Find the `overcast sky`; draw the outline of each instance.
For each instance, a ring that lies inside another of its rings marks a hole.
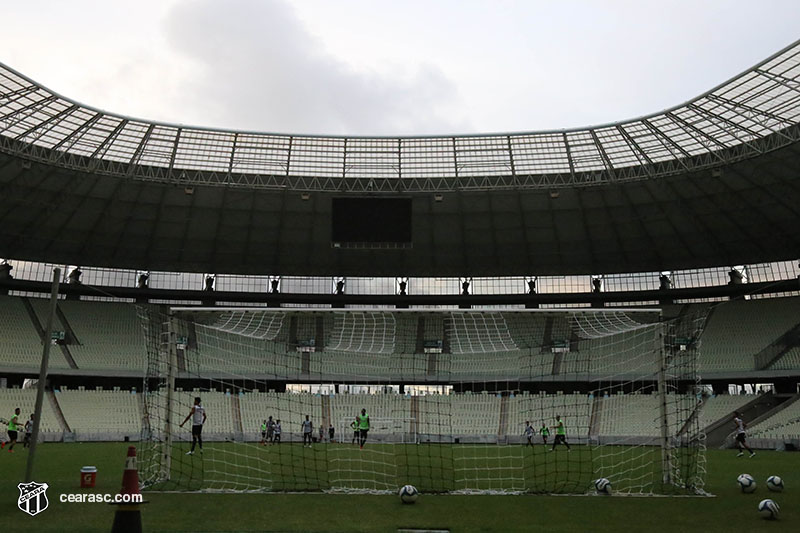
[[[397,0],[139,0],[135,1],[31,0],[4,3],[0,61],[69,98],[106,110],[136,117],[186,124],[285,133],[370,134],[391,135],[528,131],[586,126],[635,117],[676,105],[717,85],[800,38],[800,0],[631,1]]]

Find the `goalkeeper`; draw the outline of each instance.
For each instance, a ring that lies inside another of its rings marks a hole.
[[[360,434],[359,437],[360,449],[363,449],[365,443],[367,439],[367,435],[370,428],[369,417],[366,412],[366,408],[362,408],[361,413],[357,418],[358,422],[358,426]]]

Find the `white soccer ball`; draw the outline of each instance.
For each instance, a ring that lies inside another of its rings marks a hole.
[[[399,494],[401,501],[405,504],[411,504],[415,503],[419,496],[418,490],[412,485],[405,485],[400,489]]]
[[[784,488],[784,484],[782,480],[779,476],[774,475],[768,477],[766,482],[767,486],[770,491],[778,492],[782,492]]]
[[[747,493],[751,493],[755,491],[757,485],[755,479],[751,475],[747,474],[742,474],[737,477],[737,482],[739,485],[742,492]]]
[[[780,509],[777,503],[770,499],[763,499],[758,505],[758,511],[761,516],[766,519],[777,519],[780,513]]]
[[[602,494],[611,494],[612,490],[611,482],[606,478],[599,478],[594,483],[597,493]]]

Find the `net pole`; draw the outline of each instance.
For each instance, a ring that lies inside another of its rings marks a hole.
[[[664,331],[665,325],[661,324],[659,328],[659,345],[656,350],[658,374],[658,399],[660,411],[660,418],[661,436],[660,441],[662,465],[662,480],[665,486],[671,483],[671,468],[668,415],[667,404],[667,392],[666,375],[667,361],[666,356]]]
[[[37,386],[37,393],[34,412],[35,413],[29,453],[26,466],[25,477],[25,482],[32,482],[35,458],[39,435],[46,381],[48,369],[50,348],[52,344],[51,338],[58,297],[61,269],[57,267],[53,271],[50,305],[43,341],[43,350],[38,383]]]
[[[172,429],[172,423],[175,383],[175,374],[177,367],[177,351],[176,338],[173,314],[171,310],[167,321],[168,329],[166,336],[168,345],[167,350],[168,357],[167,374],[167,384],[165,414],[163,463],[162,479],[169,480],[171,476],[172,442],[173,442]]]

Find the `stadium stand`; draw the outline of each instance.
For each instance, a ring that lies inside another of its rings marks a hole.
[[[700,373],[735,371],[755,371],[754,356],[785,332],[800,322],[800,298],[775,298],[746,301],[732,301],[716,307],[711,315],[701,338],[702,342],[700,364]]]
[[[511,377],[528,370],[529,360],[522,351],[516,350],[512,351],[457,354],[444,354],[439,357],[439,375],[452,380],[476,381],[507,380]],[[540,354],[536,354],[537,360]],[[538,367],[535,371],[539,371]]]
[[[522,349],[527,348],[534,348],[538,349],[544,344],[545,322],[545,316],[537,313],[503,313],[509,331],[516,344]]]
[[[202,404],[206,411],[207,419],[203,430],[204,434],[231,435],[235,432],[234,418],[230,395],[224,392],[196,390],[192,391],[176,391],[176,404],[180,406],[178,419],[174,421],[174,431],[187,433],[191,426],[191,419],[187,422],[183,429],[177,427],[190,412],[195,397],[199,396]]]
[[[444,323],[444,317],[437,314],[432,314],[428,315],[423,315],[422,319],[424,324],[423,333],[423,338],[425,342],[443,341],[445,328]]]
[[[789,350],[776,361],[768,368],[775,370],[793,370],[800,369],[800,347],[794,347]]]
[[[605,436],[632,436],[655,437],[660,434],[659,422],[657,418],[658,408],[658,396],[653,394],[623,394],[619,393],[606,397],[601,400],[603,404],[600,417],[599,434]]]
[[[330,379],[365,378],[398,379],[423,379],[427,373],[427,359],[419,354],[398,354],[347,352],[338,352],[329,350],[319,353],[315,353],[311,356],[312,366],[312,374],[320,374]],[[318,362],[318,366],[313,363]]]
[[[261,392],[255,391],[238,395],[242,425],[246,435],[258,434],[260,440],[260,427],[263,421],[272,415],[274,420],[280,419],[284,436],[284,441],[288,439],[287,435],[291,433],[300,433],[300,425],[305,414],[308,414],[316,427],[323,421],[321,396],[304,393],[289,393]]]
[[[146,364],[146,352],[144,335],[137,316],[136,307],[127,304],[110,302],[102,303],[66,301],[59,302],[59,306],[80,343],[70,345],[69,349],[79,367],[83,369],[119,369],[137,371],[142,371]]]
[[[735,395],[723,394],[710,397],[705,400],[699,414],[700,427],[705,428],[721,419],[730,415],[735,411],[753,399],[752,396],[744,395]]]
[[[77,440],[86,439],[91,436],[100,436],[108,440],[120,440],[125,436],[138,438],[141,430],[141,415],[137,395],[127,391],[87,390],[79,386],[77,390],[67,389],[62,389],[56,392],[56,398],[63,414]]]
[[[385,432],[390,420],[396,423],[390,427],[402,427],[404,433],[411,433],[411,401],[410,397],[394,394],[338,394],[330,397],[330,405],[331,419],[342,442],[350,442],[352,435],[349,424],[364,408],[371,419],[371,432],[377,433]]]
[[[417,335],[418,319],[417,315],[410,313],[401,313],[396,316],[396,328],[395,353],[402,354],[415,354],[417,346]]]
[[[21,299],[16,297],[0,296],[0,335],[2,339],[0,343],[0,366],[33,369],[38,368],[41,360],[42,352],[42,344],[39,336],[25,308]],[[56,350],[51,350],[50,364],[52,368],[68,368],[66,361]]]
[[[207,372],[262,376],[291,377],[302,373],[340,378],[373,375],[388,379],[416,379],[434,375],[444,379],[499,380],[513,376],[580,373],[604,371],[610,375],[645,374],[655,371],[655,360],[649,360],[647,343],[653,341],[632,331],[613,344],[603,339],[570,341],[571,332],[568,319],[535,313],[504,313],[500,324],[482,322],[473,328],[451,322],[446,316],[399,314],[391,324],[383,318],[362,320],[355,328],[337,323],[333,313],[321,313],[284,320],[274,340],[242,336],[199,324],[194,327],[194,341],[186,351],[186,371],[201,367]],[[800,315],[800,297],[726,302],[715,307],[702,336],[700,366],[705,377],[719,372],[754,371],[754,355],[798,323]],[[80,369],[106,372],[116,370],[136,373],[144,368],[146,355],[145,342],[135,307],[125,303],[61,301],[58,305],[66,324],[57,316],[53,329],[72,332],[66,347]],[[21,298],[0,295],[0,327],[6,341],[0,345],[3,366],[34,369],[39,365],[41,347],[36,330]],[[665,307],[665,314],[676,317],[688,336],[689,318],[709,307],[707,303]],[[792,370],[800,368],[800,348],[794,347],[772,364],[770,370]],[[444,352],[431,359],[425,354],[414,355],[420,344],[445,341]],[[31,297],[31,305],[41,323],[47,314],[47,301]],[[318,333],[318,316],[323,318],[324,340],[316,349],[302,345],[314,342]],[[51,369],[69,368],[62,354],[52,351]],[[290,320],[295,320],[295,340],[307,354],[303,356],[290,341]],[[558,341],[559,347],[543,346],[547,329],[551,343]],[[418,319],[423,321],[423,339],[418,339]],[[191,338],[189,328],[177,333]],[[639,353],[632,365],[629,352]],[[339,364],[344,357],[348,365]]]
[[[419,412],[418,433],[422,434],[447,435],[468,435],[497,436],[499,427],[501,398],[485,393],[478,394],[431,395],[418,397]]]
[[[789,436],[797,438],[800,434],[800,401],[793,399],[791,404],[782,409],[772,416],[748,428],[749,435],[760,438],[781,438]]]
[[[14,409],[18,407],[21,409],[20,418],[21,423],[24,424],[28,417],[34,410],[36,398],[37,390],[32,388],[26,389],[20,389],[13,388],[9,389],[0,389],[0,416],[6,419],[13,415]],[[61,433],[62,429],[54,412],[49,402],[45,399],[43,403],[43,414],[41,422],[40,431],[47,432]]]
[[[555,425],[555,416],[560,414],[567,430],[568,436],[587,435],[589,431],[592,407],[590,402],[586,402],[586,395],[578,392],[566,394],[560,392],[556,394],[546,394],[542,392],[535,394],[524,393],[520,395],[516,395],[508,401],[507,435],[522,435],[526,421],[530,421],[537,432],[543,423],[549,427]]]
[[[186,368],[190,373],[200,368],[207,372],[223,374],[245,376],[253,375],[283,377],[297,375],[301,370],[301,357],[297,351],[287,352],[284,345],[267,340],[240,336],[226,332],[222,332],[198,325],[196,329],[196,347],[186,349]]]

